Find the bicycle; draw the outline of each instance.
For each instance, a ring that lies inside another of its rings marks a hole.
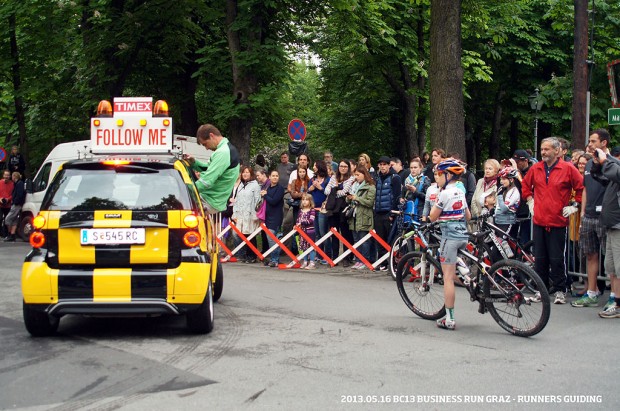
[[[392,241],[388,266],[393,280],[396,280],[396,272],[399,260],[409,252],[414,251],[418,248],[424,250],[430,247],[438,250],[440,239],[440,233],[430,225],[425,225],[413,219],[414,213],[406,213],[402,211],[392,211],[392,213],[400,216],[407,215],[411,216],[412,220],[404,228],[401,235],[397,237]]]
[[[501,229],[494,224],[488,221],[487,216],[471,219],[477,223],[478,232],[488,232],[487,236],[484,240],[482,247],[483,255],[488,256],[489,261],[493,263],[502,259],[516,259],[523,262],[534,270],[534,256],[531,251],[531,245],[526,244],[522,246],[518,241],[507,232]],[[523,284],[535,292],[533,285],[528,282]]]
[[[457,254],[465,264],[457,264],[457,274],[462,284],[468,291],[472,302],[476,301],[480,304],[478,311],[482,314],[489,312],[498,325],[508,332],[517,336],[528,337],[535,335],[544,329],[549,319],[550,311],[550,297],[544,283],[532,268],[520,261],[509,259],[502,259],[489,266],[479,254],[485,239],[488,235],[488,231],[469,233],[470,240],[475,246],[472,252],[460,249]],[[444,316],[446,312],[444,303],[443,286],[443,278],[440,264],[434,256],[431,247],[423,251],[413,251],[406,254],[398,263],[396,279],[398,289],[402,299],[410,310],[423,319],[436,320]],[[517,285],[526,281],[533,284],[534,290]]]

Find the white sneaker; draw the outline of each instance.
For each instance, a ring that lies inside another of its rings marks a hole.
[[[305,259],[301,264],[300,269],[305,269],[308,264],[308,263]]]
[[[558,291],[555,294],[554,304],[566,304],[566,295],[564,292]]]
[[[534,303],[540,303],[541,301],[541,295],[540,291],[536,291],[533,297],[526,297],[526,300],[529,300],[529,302]]]

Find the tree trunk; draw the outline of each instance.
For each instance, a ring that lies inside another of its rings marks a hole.
[[[509,133],[510,143],[510,148],[509,157],[511,157],[515,150],[516,150],[522,147],[518,147],[519,141],[518,136],[519,138],[519,124],[518,119],[513,117],[510,121],[510,129]]]
[[[27,134],[25,120],[25,110],[21,94],[21,82],[20,65],[19,52],[16,37],[16,19],[15,12],[12,12],[8,17],[10,44],[12,67],[12,76],[14,103],[19,136],[19,141],[20,151],[24,157],[26,165],[26,173],[28,173],[29,166]]]
[[[571,131],[573,147],[585,147],[586,137],[586,132],[588,119],[586,118],[587,106],[587,83],[588,69],[587,65],[588,41],[588,19],[587,0],[574,0],[575,17],[574,36],[573,86],[573,93],[572,116]]]
[[[448,152],[457,152],[463,154],[465,150],[463,94],[462,90],[463,70],[461,64],[461,0],[431,0],[431,6],[429,83],[430,89],[430,116],[431,138],[433,147],[442,147]]]
[[[238,14],[237,0],[226,0],[226,29],[228,43],[231,56],[233,80],[233,95],[235,105],[245,105],[248,110],[240,110],[244,115],[231,119],[229,125],[230,139],[232,143],[238,150],[243,163],[249,164],[249,155],[251,139],[251,130],[253,123],[253,119],[249,107],[250,97],[258,88],[258,81],[255,75],[249,70],[244,70],[243,65],[239,61],[239,53],[243,52],[240,33],[232,28]],[[243,40],[246,47],[250,47],[260,40],[260,35],[263,29],[263,20],[256,15],[253,19],[254,24],[253,29],[246,32],[247,38]]]
[[[196,92],[198,84],[198,77],[193,77],[193,73],[197,72],[198,66],[196,63],[197,56],[193,56],[185,66],[181,77],[183,102],[180,106],[180,114],[181,120],[178,128],[177,133],[185,135],[194,136],[199,126],[198,121],[198,117],[196,103]]]
[[[489,141],[489,158],[500,160],[500,145],[499,147],[500,139],[501,128],[502,108],[502,101],[505,94],[504,90],[500,88],[497,93],[494,105],[494,114],[491,133]]]
[[[426,150],[426,119],[427,115],[426,104],[426,99],[423,97],[426,84],[424,76],[419,75],[417,79],[417,87],[419,94],[417,106],[417,131],[418,139],[417,143],[418,149],[418,153],[421,157]],[[418,45],[418,56],[424,56],[426,52],[425,45],[425,36],[424,17],[422,8],[420,7],[416,32]]]
[[[410,92],[414,89],[414,83],[406,66],[400,61],[399,66],[401,77],[401,82],[397,81],[390,73],[384,71],[384,76],[392,88],[400,99],[400,109],[404,124],[403,128],[403,133],[399,133],[399,143],[398,147],[404,150],[403,163],[410,159],[416,150],[417,142],[416,115],[416,111],[417,97]]]

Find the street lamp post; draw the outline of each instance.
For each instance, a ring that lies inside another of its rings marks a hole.
[[[535,116],[534,139],[534,158],[537,158],[538,140],[538,122],[539,114],[538,114],[542,107],[544,103],[544,97],[540,95],[538,87],[536,88],[534,94],[530,95],[528,99],[530,103],[531,109],[535,111]]]

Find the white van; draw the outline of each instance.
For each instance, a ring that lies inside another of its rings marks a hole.
[[[29,237],[33,229],[32,224],[32,220],[38,213],[47,188],[62,164],[68,160],[79,159],[91,156],[91,140],[81,140],[79,141],[58,144],[48,155],[42,165],[37,172],[33,180],[26,180],[27,195],[21,213],[17,233],[24,241],[29,241]],[[174,151],[180,153],[189,154],[202,161],[207,161],[212,152],[197,144],[197,139],[194,137],[175,134],[173,143]]]

